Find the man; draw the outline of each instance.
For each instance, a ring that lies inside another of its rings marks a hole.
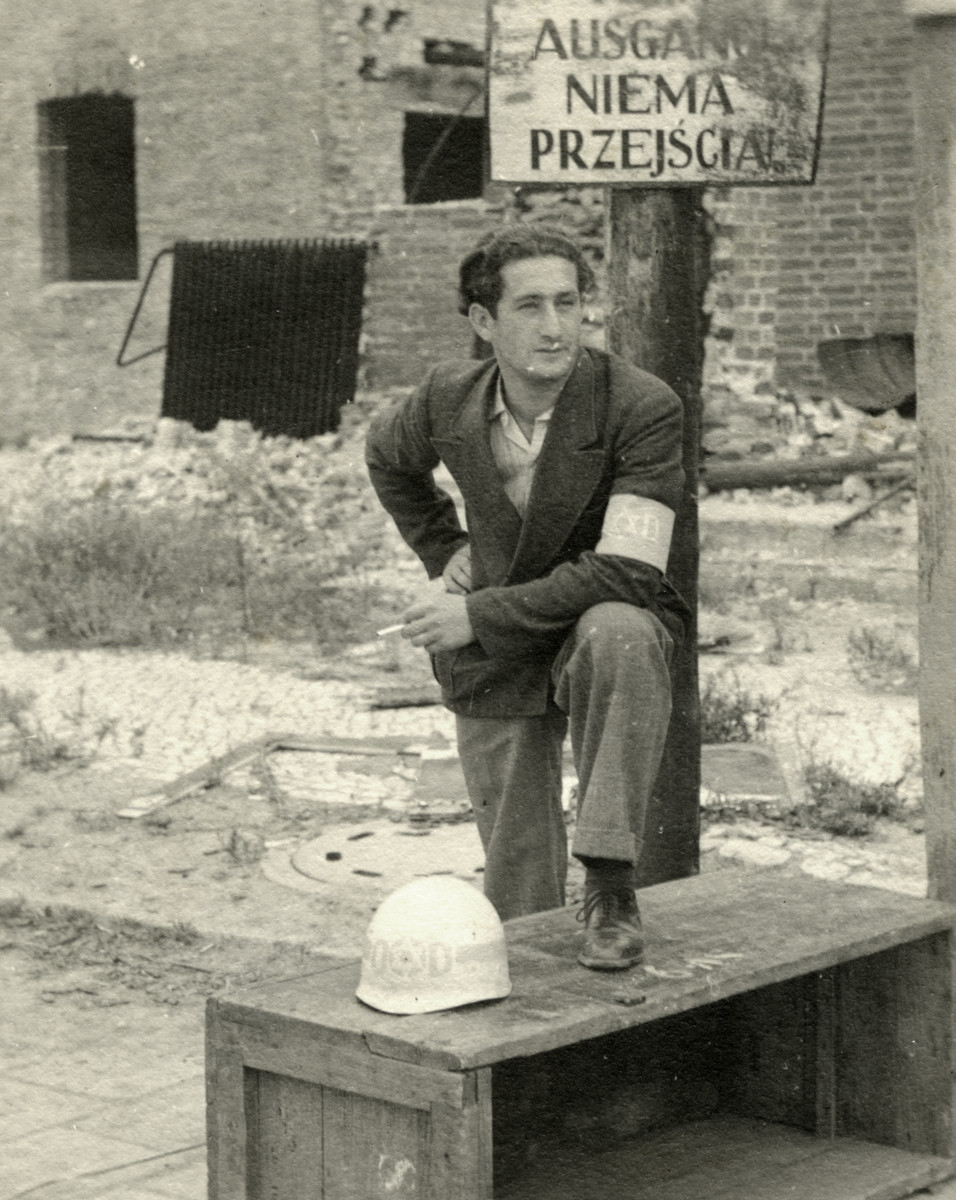
[[[564,905],[568,850],[562,806],[562,742],[569,727],[580,798],[572,853],[585,864],[584,943],[578,960],[592,969],[625,969],[643,960],[643,939],[634,885],[646,809],[660,762],[670,713],[669,661],[687,609],[663,575],[682,485],[680,401],[661,381],[614,356],[582,346],[583,300],[594,279],[576,244],[557,231],[515,224],[486,237],[460,267],[460,307],[479,337],[491,345],[491,359],[438,365],[409,400],[375,417],[368,436],[366,461],[378,496],[436,584],[405,612],[403,636],[428,651],[447,706],[456,713],[459,754],[486,856],[485,890],[502,919]],[[441,461],[459,485],[465,508],[466,533],[450,498],[432,480]]]

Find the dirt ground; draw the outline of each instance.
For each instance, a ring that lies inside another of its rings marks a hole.
[[[362,802],[324,805],[276,786],[267,769],[224,779],[134,821],[116,815],[143,787],[120,770],[70,765],[45,773],[26,771],[0,796],[0,893],[8,937],[35,948],[45,970],[102,970],[103,938],[137,939],[124,921],[172,931],[163,937],[144,936],[131,956],[152,958],[173,992],[201,981],[203,990],[246,969],[236,948],[246,939],[299,948],[293,952],[352,956],[360,951],[363,929],[388,889],[371,873],[352,877],[344,886],[302,891],[269,877],[262,868],[338,825],[389,821],[409,828],[411,807],[385,803],[376,788],[396,772],[414,778],[415,760],[396,754],[348,758],[347,768],[368,778]],[[807,762],[832,762],[851,779],[893,784],[910,805],[907,823],[890,831],[903,853],[920,836],[917,697],[884,652],[852,669],[847,645],[860,630],[891,631],[896,649],[913,643],[913,624],[888,607],[849,601],[793,603],[778,600],[768,609],[766,600],[744,599],[701,617],[701,677],[740,699],[770,701],[771,717],[761,737],[776,751],[792,800],[800,800]],[[330,676],[367,676],[374,663],[352,656],[326,665]],[[331,774],[342,768],[342,755],[311,754],[308,769]],[[286,656],[272,663],[277,689],[292,668]],[[432,826],[464,817],[460,807],[436,815]],[[189,956],[198,936],[206,948],[201,969]],[[137,980],[134,966],[113,963],[122,980]],[[95,915],[93,928],[83,927],[71,910]],[[424,732],[435,709],[418,709]],[[38,909],[51,913],[48,929],[35,915]],[[733,820],[735,813],[718,804],[720,819]],[[868,840],[887,842],[888,833],[880,831]],[[249,949],[252,970],[262,955]],[[222,962],[208,961],[222,946]]]
[[[259,761],[133,821],[116,815],[143,791],[142,780],[113,762],[68,763],[50,772],[24,771],[0,797],[0,977],[32,1019],[18,1022],[17,1038],[54,1057],[94,1025],[128,1045],[131,1032],[160,1028],[165,1036],[152,1052],[169,1056],[170,1045],[180,1048],[198,1079],[202,1061],[202,1010],[207,997],[265,980],[309,975],[330,959],[357,956],[370,917],[388,890],[387,878],[349,872],[338,886],[290,887],[292,852],[329,835],[351,838],[388,827],[416,835],[418,850],[443,833],[474,834],[459,805],[444,798],[424,811],[414,798],[423,770],[414,755],[395,753],[374,755],[310,754],[306,773],[361,782],[359,802],[319,803]],[[905,822],[882,825],[867,839],[835,838],[818,830],[795,828],[768,810],[759,821],[747,804],[737,811],[729,797],[705,796],[701,868],[705,871],[740,865],[722,853],[735,841],[762,848],[786,831],[787,846],[804,845],[779,872],[804,870],[807,853],[852,854],[864,843],[900,876],[920,874],[918,719],[915,697],[903,669],[914,635],[913,623],[888,606],[851,601],[798,603],[775,595],[737,598],[701,615],[701,681],[715,681],[748,712],[768,701],[769,720],[760,737],[774,750],[793,802],[799,801],[807,762],[834,761],[853,779],[895,783],[912,806]],[[374,683],[427,684],[421,665],[383,673],[381,658],[395,649],[373,647],[320,665],[330,684],[354,683],[359,697]],[[317,670],[291,647],[259,648],[256,658],[280,691],[296,675]],[[446,724],[439,708],[415,708],[412,722],[421,743]],[[866,643],[884,648],[861,661],[848,651],[863,629],[887,635]],[[49,1195],[98,1196],[93,1178],[87,1191],[73,1180]],[[391,786],[395,778],[408,780],[407,804]],[[187,1148],[201,1153],[201,1121]],[[474,870],[478,853],[460,862]],[[741,836],[712,840],[717,831]],[[571,899],[581,879],[572,873]],[[198,687],[204,664],[196,662]]]

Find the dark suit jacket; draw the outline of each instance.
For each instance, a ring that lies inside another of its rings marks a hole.
[[[433,657],[446,704],[457,713],[491,717],[537,715],[548,707],[551,663],[580,614],[603,601],[622,601],[652,610],[677,639],[682,635],[687,606],[657,569],[634,559],[595,553],[610,495],[628,492],[658,501],[677,512],[682,490],[680,399],[661,381],[604,352],[584,348],[555,406],[537,466],[527,512],[523,521],[505,494],[490,448],[489,421],[499,374],[494,360],[449,363],[434,368],[411,398],[373,418],[365,452],[371,480],[382,503],[432,578],[439,576],[453,553],[467,541],[471,544],[473,589],[466,602],[477,643]],[[459,486],[465,505],[466,534],[450,497],[435,485],[432,472],[441,460]]]

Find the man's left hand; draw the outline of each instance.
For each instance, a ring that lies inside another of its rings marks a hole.
[[[458,649],[476,640],[468,614],[465,596],[444,592],[433,592],[409,607],[403,615],[405,626],[401,636],[411,641],[412,645],[425,649],[430,653]]]

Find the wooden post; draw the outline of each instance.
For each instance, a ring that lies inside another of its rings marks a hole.
[[[919,520],[920,713],[930,897],[956,902],[956,384],[956,83],[956,0],[911,0],[908,11],[915,16],[914,93],[916,124],[916,192],[918,303],[916,348]]]
[[[700,723],[697,662],[697,600],[699,547],[697,496],[701,422],[700,395],[704,348],[703,296],[709,274],[710,245],[700,188],[664,189],[608,189],[610,326],[611,348],[636,365],[660,377],[676,391],[684,404],[684,437],[685,495],[676,528],[669,575],[694,612],[688,636],[675,661],[674,708],[657,789],[648,813],[644,853],[639,866],[639,881],[644,886],[697,873],[699,864]]]

